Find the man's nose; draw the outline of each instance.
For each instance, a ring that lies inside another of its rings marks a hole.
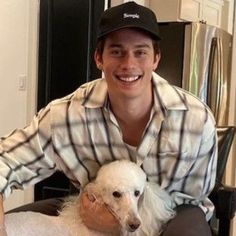
[[[135,56],[130,53],[128,53],[124,55],[122,59],[122,68],[129,69],[135,67],[136,63],[136,59]]]

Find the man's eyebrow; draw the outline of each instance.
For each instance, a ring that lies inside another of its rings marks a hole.
[[[121,44],[117,44],[113,43],[109,45],[109,48],[118,47],[122,47],[122,45]]]
[[[139,44],[134,47],[141,48],[150,48],[152,47],[148,44],[144,44],[146,43],[143,44]]]
[[[148,44],[144,43],[145,44],[140,44],[134,45],[134,48],[150,48],[152,47]],[[119,43],[115,44],[117,43],[113,43],[109,45],[109,48],[120,47],[118,48],[123,48],[122,44],[117,44]]]

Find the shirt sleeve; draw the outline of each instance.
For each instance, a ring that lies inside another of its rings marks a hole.
[[[216,178],[217,162],[218,145],[217,144],[217,134],[215,126],[214,117],[213,119],[210,114],[209,117],[204,126],[201,138],[201,142],[199,148],[198,154],[189,171],[184,178],[183,183],[184,188],[180,190],[182,191],[177,191],[172,195],[176,204],[178,205],[185,204],[190,204],[197,205],[205,212],[207,221],[211,218],[214,208],[213,204],[208,197],[215,185]]]
[[[32,185],[49,176],[55,171],[56,165],[53,159],[54,154],[53,149],[51,134],[50,109],[50,103],[46,108],[42,109],[33,119],[30,125],[22,129],[16,130],[7,136],[0,139],[0,191],[4,198],[8,197],[12,190],[18,188],[22,189],[30,185]]]

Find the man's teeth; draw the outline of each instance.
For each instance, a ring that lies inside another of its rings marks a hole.
[[[140,77],[139,76],[136,76],[132,77],[119,77],[120,80],[127,82],[131,82],[136,80]]]

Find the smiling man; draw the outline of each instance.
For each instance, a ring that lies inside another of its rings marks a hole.
[[[72,94],[64,98],[53,101],[40,111],[29,126],[22,130],[18,130],[2,140],[0,144],[0,187],[2,195],[6,197],[10,194],[11,190],[17,187],[24,187],[37,182],[58,170],[63,171],[78,188],[83,186],[94,178],[100,166],[107,162],[119,159],[129,159],[139,164],[147,175],[149,181],[155,182],[168,192],[173,199],[177,212],[176,217],[170,221],[162,236],[207,236],[211,235],[207,221],[211,218],[214,207],[208,197],[215,183],[217,156],[217,149],[215,121],[208,107],[197,98],[179,88],[173,86],[154,72],[158,65],[160,58],[159,42],[160,38],[157,21],[154,13],[149,9],[133,2],[129,2],[109,9],[103,13],[99,26],[97,49],[94,57],[98,68],[104,72],[104,78],[93,81],[83,85]],[[89,227],[104,232],[112,233],[119,230],[119,223],[104,205],[96,203],[95,198],[89,199],[85,193],[83,199],[83,204],[80,210],[84,223]]]
[[[95,55],[95,59],[98,67],[102,69],[105,75],[108,91],[108,95],[112,110],[122,131],[123,137],[123,141],[128,144],[136,147],[139,145],[143,132],[150,117],[150,114],[153,103],[152,80],[151,82],[152,73],[156,68],[158,64],[160,56],[159,54],[155,54],[152,40],[146,32],[131,28],[126,28],[110,33],[107,37],[104,44],[104,48],[102,53],[96,51]]]

